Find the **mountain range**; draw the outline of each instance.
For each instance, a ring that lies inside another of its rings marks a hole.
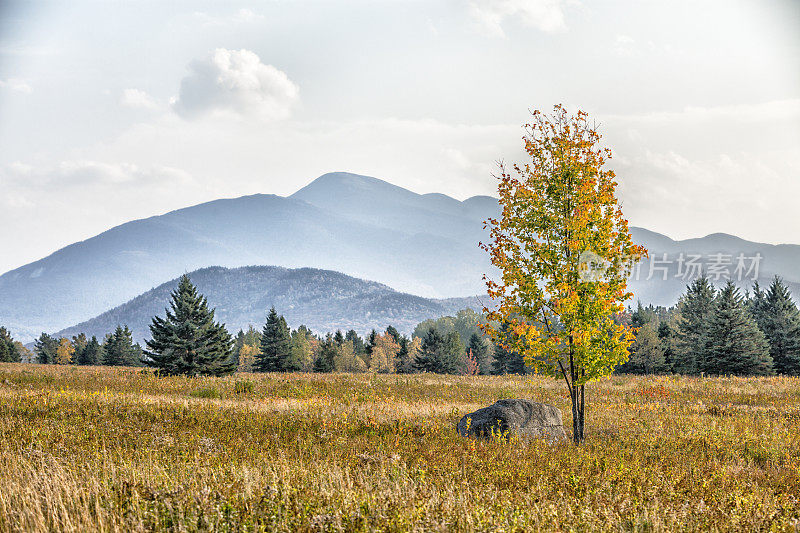
[[[429,318],[447,315],[468,307],[480,310],[483,304],[475,298],[430,299],[395,291],[386,285],[356,278],[334,271],[306,268],[293,269],[271,266],[251,266],[232,269],[221,267],[209,267],[189,273],[189,277],[216,310],[215,317],[234,332],[252,325],[258,328],[265,322],[268,309],[273,306],[286,318],[289,325],[295,328],[302,324],[319,333],[353,329],[363,335],[374,329],[381,331],[391,324],[402,333],[410,334],[418,323]],[[140,341],[149,338],[149,325],[154,315],[163,316],[172,291],[178,286],[178,279],[173,279],[143,294],[92,319],[58,332],[57,336],[69,337],[81,332],[101,338],[120,324],[128,324],[135,340]]]
[[[123,224],[89,239],[68,246],[44,258],[0,275],[0,323],[10,328],[20,340],[30,340],[43,331],[54,332],[91,319],[183,274],[215,265],[229,269],[255,265],[275,265],[289,269],[308,268],[329,270],[380,283],[400,292],[429,299],[478,295],[485,290],[482,274],[495,272],[478,243],[486,238],[483,221],[499,213],[498,199],[480,195],[462,201],[440,194],[417,194],[372,177],[339,172],[323,175],[289,197],[262,194],[218,200]],[[681,254],[696,254],[708,262],[714,254],[724,254],[733,274],[737,256],[761,257],[757,279],[766,284],[774,273],[783,276],[797,295],[800,291],[800,246],[759,244],[721,233],[679,242],[649,230],[633,227],[634,240],[650,250],[652,260],[670,254],[666,272],[656,269],[651,273],[646,259],[639,279],[631,282],[632,291],[645,303],[674,304],[687,283],[677,259]],[[368,324],[363,316],[351,316],[349,324]],[[211,305],[224,306],[210,298]],[[319,324],[340,322],[330,319]]]

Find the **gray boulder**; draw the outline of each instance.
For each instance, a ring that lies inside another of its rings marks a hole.
[[[550,442],[567,438],[563,425],[561,411],[554,406],[525,399],[503,399],[490,406],[478,410],[463,417],[458,423],[456,429],[461,436],[472,436],[489,439],[494,435],[509,436],[514,433],[523,438],[544,438]]]

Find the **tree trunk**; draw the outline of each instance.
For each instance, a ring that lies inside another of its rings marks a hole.
[[[584,442],[585,438],[584,432],[585,422],[585,385],[580,385],[580,399],[578,409],[579,424],[578,425],[579,431],[575,442],[579,444]]]
[[[573,440],[575,444],[579,444],[582,440],[582,431],[580,427],[580,418],[578,400],[578,391],[577,387],[573,387],[571,391],[572,414],[573,422]]]

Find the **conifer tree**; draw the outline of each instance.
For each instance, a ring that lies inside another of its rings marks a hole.
[[[775,372],[779,374],[800,376],[800,311],[793,301],[789,289],[780,278],[776,276],[765,294],[758,294],[758,287],[756,286],[756,299],[758,303],[753,310],[759,327],[764,333],[770,346],[770,354],[772,358]]]
[[[133,342],[132,333],[127,325],[121,326],[118,325],[114,332],[107,335],[102,347],[102,364],[108,366],[139,366],[141,363],[141,358],[142,354],[141,347]]]
[[[715,289],[704,275],[693,281],[687,288],[687,292],[684,296],[681,303],[681,319],[678,325],[678,344],[673,367],[675,372],[686,374],[696,374],[700,372],[703,365],[706,328],[714,308]]]
[[[101,363],[102,359],[102,348],[95,335],[86,344],[86,345],[77,355],[77,365],[97,365]]]
[[[442,335],[431,325],[423,338],[420,350],[414,361],[414,368],[420,371],[447,374],[455,374],[458,370],[461,354],[464,349],[457,332],[453,331],[446,336]]]
[[[21,358],[21,354],[10,333],[5,327],[0,327],[0,362],[20,362]]]
[[[35,342],[34,352],[36,356],[36,362],[40,364],[52,364],[55,362],[58,345],[58,340],[43,332]]]
[[[409,338],[404,335],[399,335],[397,342],[399,349],[395,363],[395,371],[398,373],[410,373],[413,369],[412,365],[413,363],[410,352],[410,346],[411,342]]]
[[[664,368],[665,372],[672,372],[674,367],[675,350],[674,349],[674,331],[667,320],[662,320],[659,324],[657,332],[657,335],[661,345],[664,356]]]
[[[749,314],[738,288],[730,280],[716,298],[714,309],[704,334],[705,356],[701,362],[700,371],[711,374],[768,375],[772,373],[772,360],[769,353],[769,346],[763,334]]]
[[[469,339],[469,344],[467,349],[470,350],[478,365],[480,374],[486,374],[490,373],[489,356],[489,348],[488,344],[480,334],[473,332]]]
[[[260,351],[254,366],[254,370],[260,372],[286,372],[297,371],[302,368],[301,362],[292,356],[291,343],[291,333],[283,316],[278,315],[273,306],[268,313],[267,320],[262,332]]]
[[[232,358],[232,337],[223,324],[214,321],[214,309],[209,309],[206,298],[199,293],[187,275],[183,275],[176,290],[171,293],[171,309],[166,309],[166,318],[154,317],[150,328],[152,339],[146,342],[148,349],[144,352],[143,363],[155,368],[161,373],[169,375],[224,375],[232,373],[235,369],[235,364]]]
[[[362,356],[366,353],[364,341],[357,333],[355,330],[351,329],[345,334],[345,339],[353,344],[354,353],[359,356]]]
[[[500,325],[497,336],[498,341],[495,345],[494,355],[494,359],[492,363],[492,374],[496,375],[515,374],[525,374],[525,362],[522,354],[510,348],[512,336],[509,323],[505,322]]]
[[[313,368],[314,372],[325,373],[333,372],[335,369],[335,359],[338,354],[337,347],[330,334],[320,345],[320,349]]]

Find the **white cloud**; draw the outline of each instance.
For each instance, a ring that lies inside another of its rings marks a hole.
[[[23,80],[16,78],[10,78],[6,80],[0,80],[0,88],[4,88],[13,91],[28,93],[32,92],[32,87],[28,83]]]
[[[159,107],[156,101],[146,92],[138,89],[125,89],[120,98],[120,105],[131,108],[146,109],[153,110]]]
[[[53,165],[35,166],[17,161],[8,165],[0,175],[8,185],[15,186],[21,191],[32,191],[46,187],[49,191],[62,187],[108,185],[115,187],[127,185],[148,185],[165,182],[186,184],[192,181],[190,175],[185,171],[172,167],[156,165],[144,167],[129,163],[109,163],[92,160],[66,160]]]
[[[503,23],[507,18],[517,18],[525,25],[549,33],[553,33],[565,30],[566,26],[562,0],[471,0],[468,6],[469,14],[475,25],[477,30],[489,36],[505,38]]]
[[[190,74],[182,80],[179,95],[173,102],[173,107],[178,114],[185,118],[196,118],[205,114],[228,115],[237,115],[243,117],[254,117],[263,120],[276,120],[289,118],[292,108],[299,100],[299,88],[284,72],[271,65],[264,64],[254,52],[246,50],[230,50],[219,48],[205,60],[197,60],[190,64]]]
[[[635,40],[628,35],[618,34],[615,39],[614,50],[617,55],[622,56],[633,56],[638,54],[638,51],[635,47]]]
[[[726,105],[714,106],[686,106],[680,111],[672,111],[654,112],[635,115],[609,115],[604,118],[614,120],[647,123],[667,123],[707,121],[724,119],[742,122],[772,122],[797,121],[800,117],[800,99],[784,99],[751,104]]]

